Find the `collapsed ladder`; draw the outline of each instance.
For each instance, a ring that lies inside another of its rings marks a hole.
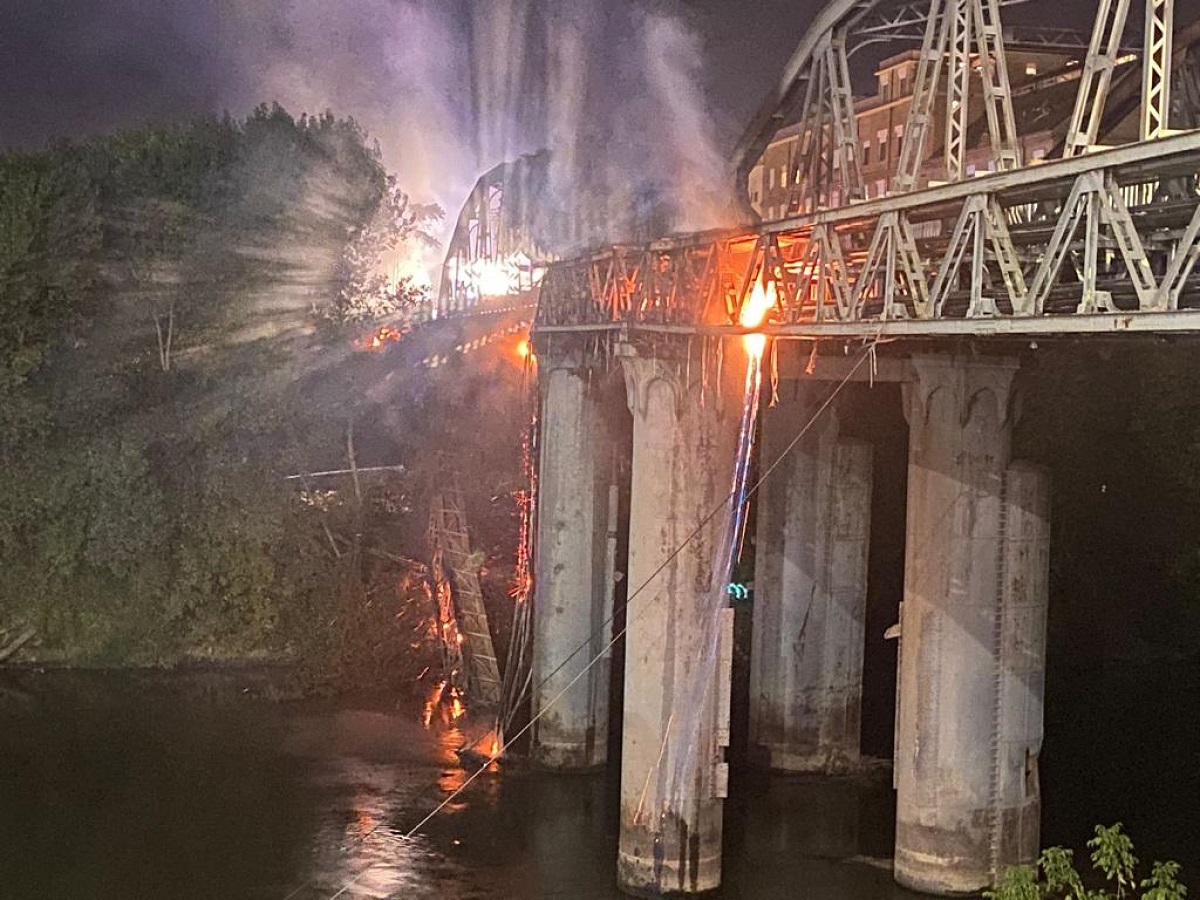
[[[480,566],[478,557],[471,552],[467,523],[461,490],[455,486],[435,490],[432,497],[429,537],[433,565],[431,569],[439,611],[439,629],[447,657],[448,673],[454,675],[455,652],[459,654],[459,677],[466,676],[463,688],[471,697],[482,704],[495,706],[501,701],[502,683],[478,576]]]

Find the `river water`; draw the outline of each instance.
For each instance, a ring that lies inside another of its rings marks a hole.
[[[616,773],[555,777],[514,767],[483,775],[409,841],[402,836],[466,778],[452,751],[484,726],[441,714],[425,724],[419,695],[401,700],[272,702],[257,695],[262,683],[235,673],[213,677],[51,672],[0,676],[0,897],[10,900],[115,900],[185,898],[300,900],[339,897],[462,900],[469,898],[615,898]],[[773,779],[737,768],[727,811],[725,897],[830,900],[915,897],[892,884],[889,869],[893,803],[888,772],[850,782]],[[1098,752],[1086,734],[1104,734],[1104,724],[1076,728],[1069,723],[1094,713],[1076,696],[1058,742],[1046,741],[1046,835],[1049,841],[1083,839],[1093,822],[1124,816],[1137,842],[1181,859],[1194,878],[1199,861],[1200,737],[1185,725],[1196,720],[1195,664],[1170,683],[1190,685],[1178,699],[1193,704],[1183,726],[1170,722],[1154,734],[1122,727],[1123,740]],[[1102,706],[1130,725],[1139,719],[1135,705],[1109,690]]]

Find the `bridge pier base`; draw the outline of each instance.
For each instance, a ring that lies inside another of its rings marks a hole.
[[[725,584],[717,583],[724,516],[710,516],[729,495],[742,397],[731,378],[745,358],[725,346],[723,388],[709,387],[702,396],[700,365],[689,376],[687,365],[627,355],[622,358],[633,419],[632,481],[629,532],[629,604],[627,612],[618,883],[623,891],[640,897],[700,893],[718,888],[721,877],[722,817],[725,775],[719,723],[721,666],[712,664],[713,636],[725,599]]]
[[[904,387],[910,430],[905,588],[901,619],[900,685],[896,751],[897,813],[895,877],[901,884],[927,893],[973,893],[994,883],[1008,866],[1034,861],[1038,850],[1040,807],[1037,764],[1041,743],[1049,530],[1049,481],[1044,470],[1021,464],[1010,465],[1011,391],[1016,361],[927,355],[913,357],[916,382]]]
[[[763,413],[761,456],[765,466],[783,456],[776,486],[759,493],[750,704],[750,736],[762,762],[774,770],[834,774],[852,771],[859,761],[862,672],[872,476],[872,448],[866,442],[840,437],[836,412],[824,414],[788,454],[787,445],[815,412],[824,394],[812,381],[796,384],[797,397],[786,387],[783,399]]]
[[[589,387],[588,370],[568,360],[545,357],[541,360],[541,440],[535,569],[532,712],[535,717],[530,755],[534,764],[548,769],[577,770],[603,765],[607,760],[609,653],[603,652],[612,629],[603,627],[612,612],[611,582],[606,569],[605,542],[609,500],[607,461],[611,456],[598,393]],[[572,681],[598,654],[600,658],[572,685]]]

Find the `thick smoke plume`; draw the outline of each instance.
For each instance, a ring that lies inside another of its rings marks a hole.
[[[380,143],[386,164],[418,202],[439,202],[448,213],[442,237],[449,236],[458,210],[478,176],[500,162],[548,148],[551,209],[557,229],[551,249],[566,252],[607,241],[644,238],[661,232],[713,227],[727,222],[731,209],[727,165],[715,146],[703,88],[701,42],[676,9],[664,4],[649,12],[630,0],[489,0],[473,3],[426,0],[361,0],[332,4],[322,0],[298,0],[272,9],[254,0],[229,0],[222,20],[238,77],[224,101],[236,111],[263,100],[276,100],[294,112],[329,109],[355,116]]]

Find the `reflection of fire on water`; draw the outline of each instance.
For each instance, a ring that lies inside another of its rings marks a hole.
[[[497,732],[490,729],[475,737],[467,724],[467,705],[459,690],[441,679],[432,686],[425,700],[422,716],[422,724],[428,730],[437,729],[441,761],[445,767],[438,778],[439,789],[448,794],[453,794],[465,785],[469,773],[484,766],[492,773],[499,771],[498,760],[502,748]],[[464,808],[464,804],[451,804],[449,810]]]
[[[431,689],[424,704],[422,716],[422,724],[427,730],[432,728],[436,716],[444,724],[452,724],[461,718],[467,711],[465,700],[457,687],[451,686],[444,680],[439,680]]]

